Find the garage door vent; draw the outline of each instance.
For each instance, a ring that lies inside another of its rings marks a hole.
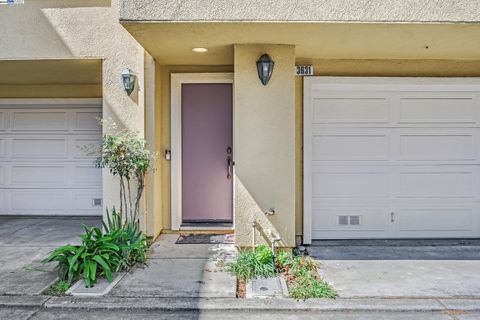
[[[360,225],[360,216],[356,215],[357,216],[350,216],[350,225]]]
[[[348,225],[349,223],[349,216],[338,216],[338,224],[341,225]]]
[[[341,215],[343,216],[338,216],[338,224],[341,225],[360,225],[360,216],[358,215],[351,216]]]
[[[102,199],[100,198],[94,198],[92,202],[93,206],[99,207],[97,206],[102,206]]]

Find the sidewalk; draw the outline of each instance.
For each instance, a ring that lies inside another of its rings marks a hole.
[[[31,296],[26,299],[22,296],[0,296],[0,318],[5,319],[118,319],[219,319],[277,319],[420,319],[451,319],[463,320],[480,318],[480,299],[338,299],[334,300],[318,299],[312,299],[305,301],[298,301],[287,299],[246,299],[224,298],[168,298],[146,297],[112,297],[92,298],[67,296],[63,297],[51,297]]]
[[[333,320],[356,319],[434,319],[457,320],[480,319],[480,297],[476,291],[462,291],[468,293],[463,296],[450,295],[441,290],[437,290],[440,296],[373,296],[342,296],[337,299],[312,299],[304,301],[298,301],[290,299],[235,299],[236,281],[234,277],[224,270],[224,266],[234,257],[235,249],[232,244],[174,244],[179,235],[164,235],[152,245],[152,251],[147,268],[138,268],[127,274],[108,295],[100,298],[67,296],[59,297],[40,296],[36,287],[35,292],[25,290],[30,283],[24,281],[22,285],[23,291],[12,291],[0,293],[0,319],[113,319],[200,319],[204,320],[217,319],[260,319],[264,320],[293,319],[328,319]],[[349,267],[347,272],[359,272],[359,261],[342,261]],[[364,287],[366,278],[359,277],[357,282],[349,281],[349,286],[356,285]],[[382,276],[377,281],[388,284],[386,275],[381,272],[374,272]],[[323,265],[329,268],[327,272],[341,273],[330,265]],[[343,288],[337,280],[338,288],[347,293],[351,288]],[[395,272],[410,272],[407,267]],[[318,256],[325,262],[328,257]],[[368,273],[368,266],[361,269]],[[402,264],[408,264],[413,262],[406,260]],[[478,284],[474,280],[470,285],[474,286]],[[330,251],[321,250],[324,255]],[[478,259],[471,262],[478,263]]]

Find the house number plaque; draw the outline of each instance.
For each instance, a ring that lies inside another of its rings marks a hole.
[[[312,76],[314,73],[313,66],[309,65],[298,65],[300,66],[295,66],[295,75],[298,76]]]

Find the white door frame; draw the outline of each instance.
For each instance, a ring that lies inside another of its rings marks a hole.
[[[182,84],[191,83],[233,83],[234,77],[234,73],[179,73],[175,74],[171,74],[171,230],[180,230],[182,222],[182,117],[181,110]],[[232,113],[234,116],[234,106],[232,100]],[[235,155],[235,149],[233,145],[234,153]],[[235,179],[235,173],[232,178]],[[196,229],[191,227],[188,229]],[[206,229],[204,226],[202,229]]]

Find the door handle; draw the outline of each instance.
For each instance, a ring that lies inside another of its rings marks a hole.
[[[232,165],[231,156],[227,156],[227,179],[231,179],[231,169]]]
[[[232,156],[231,158],[232,151],[231,147],[227,147],[227,151],[226,149],[227,155],[226,159],[227,163],[227,179],[231,179],[232,175],[232,164],[233,166],[232,160]]]

